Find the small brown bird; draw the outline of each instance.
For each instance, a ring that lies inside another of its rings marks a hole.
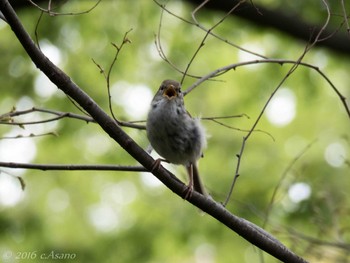
[[[146,126],[147,130],[147,135],[150,142],[155,151],[167,161],[174,164],[180,164],[186,167],[189,177],[188,189],[184,199],[191,197],[193,189],[198,192],[205,195],[205,191],[199,176],[197,161],[202,155],[203,148],[206,146],[206,138],[204,129],[201,125],[199,119],[192,118],[185,108],[183,96],[180,83],[173,80],[164,80],[154,97],[151,104],[151,108],[149,112]]]

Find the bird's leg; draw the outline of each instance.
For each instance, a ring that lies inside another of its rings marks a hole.
[[[157,159],[156,159],[151,168],[151,169],[152,174],[153,172],[159,169],[160,165],[161,162],[165,162],[169,163],[170,162],[165,159],[159,158]]]
[[[189,182],[187,186],[187,189],[185,191],[185,195],[184,199],[187,200],[192,196],[193,190],[193,164],[191,163],[187,166],[186,167],[188,172],[189,178]]]

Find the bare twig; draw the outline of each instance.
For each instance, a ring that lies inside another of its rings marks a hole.
[[[348,251],[350,250],[350,243],[340,242],[342,241],[335,242],[331,242],[327,240],[321,240],[317,238],[307,235],[303,233],[299,232],[292,228],[286,228],[288,229],[288,233],[299,239],[304,240],[312,244],[313,245],[325,246],[329,246]]]
[[[347,32],[350,37],[350,27],[348,19],[348,17],[346,9],[344,0],[341,0],[341,5],[343,13],[344,20],[346,27]]]
[[[45,13],[49,14],[49,16],[53,16],[70,15],[79,15],[86,14],[90,12],[97,7],[97,5],[103,0],[97,0],[96,4],[87,10],[80,12],[61,13],[53,12],[52,3],[52,1],[50,0],[48,3],[48,8],[46,9],[43,8],[38,5],[31,0],[26,0],[28,1],[34,6],[40,10],[41,11],[40,15],[36,24],[35,31],[35,40],[39,48],[40,48],[39,43],[38,31],[40,22],[43,17],[44,12]]]
[[[158,31],[156,35],[155,33],[155,46],[157,50],[160,57],[169,65],[178,72],[182,74],[183,76],[185,73],[185,71],[184,71],[179,68],[173,63],[170,60],[165,53],[162,46],[161,41],[161,33],[163,17],[164,10],[163,7],[165,8],[165,6],[161,5],[155,1],[162,9],[161,12],[158,27]],[[194,78],[200,78],[200,76],[191,75],[187,75]]]
[[[236,68],[248,65],[259,64],[269,63],[282,65],[287,64],[293,64],[306,67],[316,71],[316,72],[322,76],[322,77],[329,85],[337,95],[341,101],[346,111],[349,118],[350,118],[350,110],[348,104],[347,106],[346,98],[336,87],[333,83],[322,70],[320,70],[317,66],[297,60],[297,61],[292,60],[274,59],[265,59],[263,60],[255,60],[237,63],[231,64],[217,69],[217,70],[213,71],[206,75],[201,78],[185,90],[183,93],[185,95],[190,92],[197,87],[203,82],[210,78],[218,76],[225,73],[230,70],[235,70]]]
[[[185,70],[182,78],[180,82],[182,84],[185,78],[190,67],[194,60],[197,56],[199,52],[204,46],[207,38],[213,30],[221,24],[241,3],[242,2],[239,2],[227,13],[224,16],[224,17],[220,19],[217,23],[213,25],[210,29],[206,30],[206,33],[202,40],[197,49],[192,56]],[[192,13],[192,19],[198,24],[196,17],[196,13],[210,0],[206,0],[195,9]]]
[[[0,162],[0,167],[6,167],[16,169],[30,169],[46,171],[49,170],[67,170],[71,171],[75,170],[92,171],[120,171],[141,172],[148,172],[148,170],[142,166],[132,166],[110,165],[85,165],[87,164],[82,165],[64,164],[36,164],[24,163],[4,162]]]
[[[112,98],[110,90],[110,78],[112,70],[118,58],[120,52],[125,44],[130,43],[132,43],[131,42],[127,36],[129,32],[131,32],[132,29],[131,29],[125,33],[122,40],[122,42],[118,47],[116,44],[112,43],[113,46],[115,47],[117,51],[106,75],[105,76],[107,88],[108,96],[109,108],[112,115],[112,116],[117,123],[120,124],[119,120],[116,118],[113,111],[111,98]]]
[[[348,106],[346,101],[346,97],[340,93],[340,92],[332,82],[323,71],[318,68],[318,67],[311,64],[299,61],[279,59],[265,59],[263,60],[255,60],[237,63],[231,64],[217,69],[204,76],[198,80],[184,91],[183,90],[183,94],[185,95],[193,90],[199,86],[203,82],[213,77],[215,77],[225,73],[231,70],[234,70],[240,67],[249,65],[270,63],[282,65],[287,64],[298,64],[299,66],[303,66],[311,69],[315,71],[322,76],[322,77],[330,86],[337,95],[341,101],[346,111],[349,118],[350,118],[350,110]]]
[[[234,115],[226,116],[222,116],[206,117],[201,117],[201,120],[212,120],[227,119],[237,118],[246,117],[247,119],[251,119],[250,118],[247,114],[243,113],[243,114]]]
[[[100,72],[104,77],[106,81],[107,88],[108,98],[109,109],[112,116],[116,122],[120,125],[121,123],[115,116],[113,111],[111,97],[112,99],[110,88],[110,79],[111,73],[113,68],[124,45],[131,42],[129,38],[126,36],[133,30],[131,29],[124,34],[121,44],[119,46],[114,43],[112,43],[113,47],[115,47],[117,51],[111,63],[107,72],[93,59],[92,60],[97,67],[99,68]]]
[[[275,187],[271,198],[265,214],[265,218],[263,224],[263,228],[265,227],[268,221],[270,213],[274,204],[277,193],[281,186],[283,181],[284,181],[289,172],[292,168],[309,149],[313,146],[316,141],[316,139],[304,147],[302,150],[290,163],[286,168],[282,174],[282,175],[279,181]]]
[[[284,82],[288,79],[291,74],[293,74],[298,67],[305,56],[310,50],[318,41],[329,22],[330,18],[330,12],[329,7],[325,0],[322,0],[327,10],[327,18],[323,26],[316,36],[316,37],[312,43],[307,44],[303,52],[296,62],[290,69],[270,95],[259,114],[256,120],[253,124],[250,130],[247,135],[243,137],[243,141],[241,147],[240,154],[236,155],[238,159],[233,181],[226,199],[223,206],[226,206],[230,199],[233,191],[234,186],[239,176],[239,171],[240,165],[246,144],[247,140],[248,140],[258,124],[266,109],[272,99]]]
[[[10,112],[0,115],[0,124],[15,125],[30,125],[44,123],[55,121],[64,118],[70,118],[82,120],[88,122],[96,122],[90,117],[76,114],[68,112],[61,112],[59,111],[46,109],[38,108],[33,107],[33,108],[26,110],[19,111],[13,110]],[[25,115],[34,112],[39,112],[46,113],[57,116],[58,117],[49,118],[44,120],[27,122],[16,122],[11,118],[18,116]]]
[[[39,35],[38,37],[39,33],[38,35],[39,26],[40,22],[43,17],[44,12],[42,11],[41,11],[38,19],[36,24],[34,33],[35,35],[35,41],[38,47],[40,48],[39,41]]]
[[[34,134],[32,133],[28,135],[21,135],[21,134],[14,136],[8,136],[0,137],[0,140],[10,139],[14,139],[29,138],[39,137],[46,136],[58,136],[58,134],[54,132],[47,132],[49,133],[38,134]]]
[[[162,8],[160,20],[158,27],[158,32],[155,38],[155,45],[158,52],[161,58],[175,70],[182,74],[182,78],[180,82],[183,83],[184,78],[187,76],[198,79],[201,78],[200,76],[188,73],[189,68],[192,63],[200,50],[204,45],[206,39],[210,35],[224,42],[225,43],[235,47],[245,52],[249,53],[258,57],[267,58],[261,55],[245,49],[213,33],[214,28],[221,24],[241,3],[246,2],[243,0],[236,4],[222,19],[209,29],[206,28],[199,23],[194,15],[210,0],[205,1],[195,9],[192,13],[192,18],[194,22],[185,19],[175,14],[166,8],[166,6],[161,4],[154,0],[155,3]],[[185,70],[182,70],[171,61],[170,60],[165,53],[162,46],[160,36],[161,36],[161,32],[163,16],[164,11],[188,24],[196,26],[201,29],[206,33],[200,44],[187,65]]]
[[[41,7],[35,3],[31,0],[28,0],[30,3],[41,11],[45,13],[47,13],[51,16],[63,16],[80,15],[85,14],[90,12],[98,6],[98,4],[103,0],[97,0],[97,2],[90,8],[84,11],[79,12],[75,12],[61,13],[51,11],[53,10],[51,5],[51,1],[49,1],[47,9]]]
[[[264,59],[262,60],[254,60],[237,63],[231,64],[217,69],[204,76],[198,80],[189,87],[183,92],[184,96],[193,90],[197,87],[203,82],[209,79],[223,74],[230,70],[234,70],[240,67],[249,65],[269,63],[282,65],[287,64],[298,64],[299,66],[303,66],[311,69],[315,71],[322,76],[322,77],[329,85],[337,95],[341,101],[346,111],[349,118],[350,118],[350,110],[348,104],[347,106],[346,97],[342,94],[340,92],[333,83],[322,70],[318,67],[311,64],[300,61],[279,59]]]
[[[224,123],[220,121],[218,121],[218,119],[229,118],[231,116],[226,116],[222,117],[213,117],[199,118],[202,120],[209,120],[226,128],[242,132],[247,132],[250,130],[246,129],[243,129],[231,126]],[[274,137],[269,133],[265,131],[257,129],[255,129],[254,132],[259,132],[267,135],[274,141],[275,141]]]
[[[237,163],[235,172],[233,180],[226,198],[225,202],[223,204],[225,208],[229,202],[232,195],[233,190],[237,180],[240,175],[239,173],[241,162],[242,156],[245,148],[246,142],[246,137],[243,137],[243,138],[240,151],[237,155],[236,153],[237,161]]]
[[[89,116],[81,115],[69,112],[64,112],[53,110],[33,107],[27,110],[17,111],[14,109],[7,113],[0,115],[0,124],[11,125],[17,125],[21,126],[26,125],[32,125],[50,122],[59,120],[65,118],[70,118],[75,119],[82,120],[86,122],[97,123],[93,118]],[[29,114],[35,112],[39,112],[46,113],[57,116],[57,117],[45,119],[45,120],[26,122],[21,122],[15,121],[11,118],[18,116]],[[118,121],[120,126],[132,128],[144,130],[146,125],[139,125],[132,122]]]
[[[156,4],[169,14],[186,23],[197,27],[206,32],[208,32],[208,29],[206,28],[197,21],[195,19],[193,23],[193,21],[187,20],[180,16],[175,14],[175,13],[166,8],[166,6],[161,4],[155,0],[153,0]],[[225,43],[242,51],[261,58],[268,58],[262,55],[246,49],[226,39],[211,31],[209,34],[221,41]],[[244,0],[242,1],[239,2],[241,3],[245,2]]]

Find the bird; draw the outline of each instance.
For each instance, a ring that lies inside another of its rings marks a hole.
[[[153,167],[159,167],[161,161],[165,161],[173,164],[185,166],[189,177],[189,181],[184,198],[187,199],[191,197],[193,190],[203,195],[207,195],[200,178],[198,168],[198,161],[203,155],[203,150],[206,146],[206,139],[205,130],[198,118],[192,118],[185,108],[184,101],[184,96],[181,90],[181,84],[177,81],[168,79],[162,82],[152,101],[148,115],[146,125],[147,136],[153,149],[164,159],[157,159]]]

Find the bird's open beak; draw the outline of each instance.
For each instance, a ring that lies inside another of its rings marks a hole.
[[[170,100],[175,98],[177,95],[177,93],[174,86],[172,85],[168,85],[164,91],[163,94],[163,96]]]

